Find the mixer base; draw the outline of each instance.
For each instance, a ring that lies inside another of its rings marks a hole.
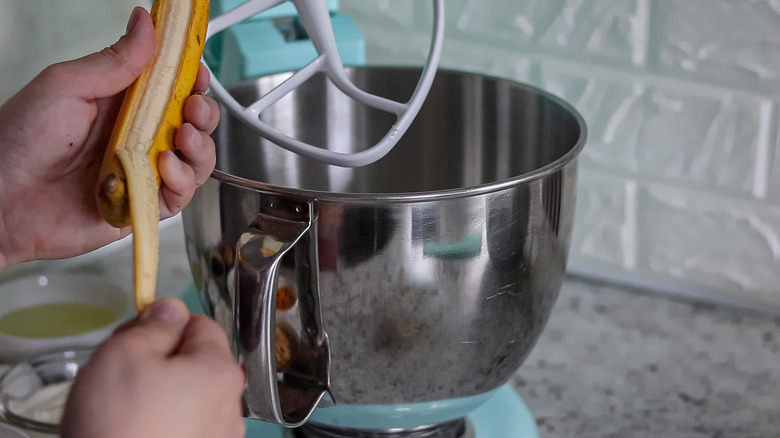
[[[292,434],[294,438],[475,438],[473,428],[467,419],[461,419],[445,423],[421,427],[410,430],[397,429],[383,430],[348,429],[308,424],[298,429]]]
[[[390,434],[381,435],[382,431],[360,431],[374,434],[364,435],[344,434],[344,429],[340,429],[342,435],[303,435],[299,433],[314,432],[309,427],[292,430],[253,420],[247,420],[247,438],[451,438],[539,438],[536,422],[525,404],[510,385],[506,385],[497,391],[495,395],[468,416],[466,421],[460,420],[448,424],[450,429],[434,429],[435,432],[444,433],[455,431],[461,435],[411,435],[407,433],[416,431],[405,431],[406,435]],[[321,432],[323,428],[317,428],[316,432]],[[421,429],[416,432],[421,432],[426,429]]]

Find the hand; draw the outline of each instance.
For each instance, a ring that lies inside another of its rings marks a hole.
[[[0,267],[29,260],[71,257],[96,249],[130,233],[130,228],[116,229],[107,224],[99,213],[95,198],[95,188],[105,149],[125,90],[140,74],[153,55],[155,36],[151,16],[140,6],[133,11],[125,34],[113,46],[80,59],[50,66],[0,108]],[[190,201],[197,186],[205,182],[215,165],[214,144],[210,136],[219,121],[219,111],[215,100],[194,93],[185,103],[185,123],[175,135],[175,153],[167,151],[160,155],[159,166],[162,182],[160,208],[162,219],[176,214]],[[194,92],[206,91],[209,81],[208,71],[201,65]]]
[[[116,333],[97,349],[88,363],[79,372],[70,392],[61,423],[60,434],[61,438],[214,438],[244,438],[245,427],[241,414],[241,396],[244,385],[244,374],[233,359],[225,333],[210,319],[203,315],[189,315],[183,302],[168,298],[157,301],[141,316],[118,329]]]

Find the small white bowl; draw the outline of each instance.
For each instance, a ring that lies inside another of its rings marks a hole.
[[[13,363],[53,350],[72,347],[94,347],[107,338],[120,323],[131,317],[133,313],[130,294],[104,277],[86,274],[77,274],[42,274],[32,275],[0,284],[0,317],[14,311],[39,305],[65,303],[87,304],[107,308],[118,316],[115,320],[97,329],[74,335],[38,338],[15,336],[0,332],[0,362]]]

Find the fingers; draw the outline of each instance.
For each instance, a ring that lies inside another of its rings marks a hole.
[[[211,98],[198,95],[188,97],[184,107],[184,114],[186,122],[177,132],[175,139],[177,153],[181,159],[190,165],[194,171],[196,185],[200,186],[204,183],[214,169],[216,162],[216,155],[214,142],[210,135],[217,127],[220,113],[218,104]]]
[[[181,211],[189,202],[192,198],[196,187],[194,170],[174,153],[170,151],[164,151],[159,155],[158,167],[163,184],[160,189],[160,198],[159,205],[161,218],[171,217]]]
[[[155,302],[131,324],[125,326],[120,330],[105,344],[110,349],[112,345],[130,351],[135,355],[143,355],[148,354],[166,357],[174,353],[179,345],[189,319],[189,312],[182,301],[171,298],[165,298]]]
[[[177,132],[175,137],[176,153],[165,151],[159,155],[158,167],[163,184],[160,191],[160,209],[162,218],[169,217],[178,213],[188,204],[194,194],[195,189],[206,181],[215,167],[216,159],[214,144],[210,136],[196,129],[191,124],[184,124]]]
[[[192,95],[186,100],[184,108],[184,116],[186,121],[190,123],[199,130],[207,134],[211,134],[216,128],[219,121],[220,112],[217,102],[212,98],[200,95]]]
[[[55,72],[57,78],[62,82],[62,89],[84,99],[89,100],[112,96],[124,90],[139,76],[152,57],[154,51],[155,33],[153,24],[149,13],[141,7],[136,7],[129,18],[126,34],[110,47],[103,50],[72,61],[58,64],[49,69],[49,73]]]
[[[245,385],[245,375],[234,359],[227,336],[216,322],[204,315],[196,314],[191,317],[182,336],[181,342],[177,351],[176,359],[188,361],[194,360],[221,373],[221,378],[225,379],[226,390],[233,390],[238,399]]]
[[[214,131],[219,121],[219,107],[213,99],[199,95],[192,95],[187,99],[184,109],[185,123],[177,130],[174,140],[176,153],[165,152],[160,154],[158,166],[163,184],[161,188],[160,207],[161,217],[165,218],[177,214],[192,199],[195,189],[206,181],[214,169],[216,162],[216,158],[214,142],[209,134]]]
[[[190,166],[194,173],[194,179],[196,186],[202,185],[208,178],[214,169],[216,162],[216,157],[214,141],[210,136],[198,130],[192,124],[184,124],[178,131],[175,138],[177,156]]]
[[[198,314],[194,314],[190,319],[182,336],[178,351],[178,355],[183,356],[199,356],[226,355],[226,357],[232,357],[231,351],[227,336],[216,322],[204,315]]]
[[[63,417],[60,436],[65,437],[216,437],[244,437],[245,428],[241,413],[241,395],[245,386],[243,373],[231,353],[227,336],[216,323],[204,315],[190,315],[181,301],[169,298],[156,301],[130,325],[125,327],[102,344],[79,373],[70,392]]]
[[[207,91],[210,81],[210,75],[209,71],[206,66],[201,63],[199,69],[193,89],[193,93],[197,93],[201,94]]]

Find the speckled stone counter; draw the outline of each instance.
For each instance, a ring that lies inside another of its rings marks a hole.
[[[568,278],[547,327],[528,359],[516,374],[513,383],[536,417],[541,437],[582,437],[767,438],[780,437],[780,319],[739,310],[672,300],[665,296],[645,294]]]

